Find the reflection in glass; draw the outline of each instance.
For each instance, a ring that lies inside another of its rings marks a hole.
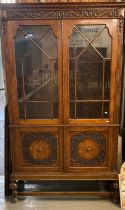
[[[90,118],[91,115],[91,118],[100,118],[101,112],[101,103],[89,103],[80,102],[76,103],[76,114],[77,118]]]
[[[110,87],[110,83],[111,61],[111,37],[108,30],[105,25],[78,25],[74,26],[72,34],[69,40],[69,94],[70,118],[89,118],[87,119],[94,118],[109,118],[109,109]]]
[[[58,118],[58,103],[57,70],[57,66],[58,61],[57,54],[57,40],[54,35],[51,26],[23,26],[18,29],[17,34],[15,40],[15,51],[17,83],[18,93],[19,117],[23,119],[23,118],[34,119],[49,119]]]

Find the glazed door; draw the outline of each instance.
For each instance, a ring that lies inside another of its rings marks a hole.
[[[61,26],[60,21],[48,21],[45,20],[41,21],[20,21],[9,23],[9,46],[11,54],[11,63],[13,78],[12,77],[11,85],[12,91],[18,90],[14,97],[11,93],[11,95],[13,104],[11,105],[16,108],[12,110],[13,116],[11,120],[13,124],[14,123],[25,124],[25,123],[36,124],[58,124],[62,119],[62,92],[60,87],[62,87],[62,64],[61,66],[62,58],[61,33]]]
[[[117,20],[103,20],[70,20],[64,21],[64,32],[63,53],[64,87],[63,91],[64,95],[64,124],[66,125],[64,128],[64,141],[66,157],[65,160],[65,171],[76,172],[94,170],[98,171],[99,170],[103,171],[107,170],[111,170],[111,163],[113,159],[113,130],[112,126],[114,122],[114,107],[115,91],[117,92],[115,85],[116,79],[117,59],[116,52],[118,52],[118,35]]]

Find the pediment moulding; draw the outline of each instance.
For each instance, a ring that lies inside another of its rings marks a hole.
[[[82,3],[78,2],[80,3],[50,3],[52,4],[46,3],[42,4],[44,3],[37,4],[39,3],[31,4],[26,4],[28,3],[22,4],[2,4],[1,8],[2,10],[2,18],[4,18],[8,20],[19,19],[47,19],[55,18],[56,19],[66,19],[71,18],[69,19],[78,18],[123,18],[124,16],[124,8],[125,4],[123,3],[114,2],[105,3],[107,2],[90,3],[86,2]]]

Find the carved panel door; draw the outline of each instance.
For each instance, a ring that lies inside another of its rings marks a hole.
[[[96,171],[104,171],[111,170],[114,156],[115,148],[113,144],[118,140],[113,137],[113,124],[117,122],[114,115],[115,94],[119,94],[119,93],[116,87],[116,72],[118,60],[116,54],[118,47],[117,20],[103,20],[70,20],[64,21],[64,41],[63,45],[64,53],[63,57],[64,61],[64,113],[64,121],[66,125],[64,133],[64,141],[66,157],[65,162],[65,170],[71,172],[80,172],[84,171],[89,172],[89,170]]]

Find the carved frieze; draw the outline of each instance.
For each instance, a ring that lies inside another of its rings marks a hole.
[[[90,8],[72,9],[74,10],[68,9],[60,9],[62,10],[54,9],[49,10],[45,9],[31,9],[27,8],[29,9],[17,10],[7,10],[6,14],[6,18],[9,19],[45,19],[45,18],[50,19],[54,18],[55,19],[59,19],[76,18],[104,18],[102,17],[115,18],[122,17],[121,14],[120,10],[115,8],[116,9],[98,8]]]
[[[72,166],[82,166],[99,165],[103,164],[106,158],[106,141],[103,135],[102,135],[98,133],[89,133],[85,132],[87,133],[79,133],[75,134],[72,138],[71,152],[71,158]]]
[[[28,133],[30,134],[25,134],[23,138],[23,159],[25,163],[28,163],[37,165],[41,164],[42,165],[50,165],[54,163],[57,159],[57,139],[52,134],[48,133]]]

